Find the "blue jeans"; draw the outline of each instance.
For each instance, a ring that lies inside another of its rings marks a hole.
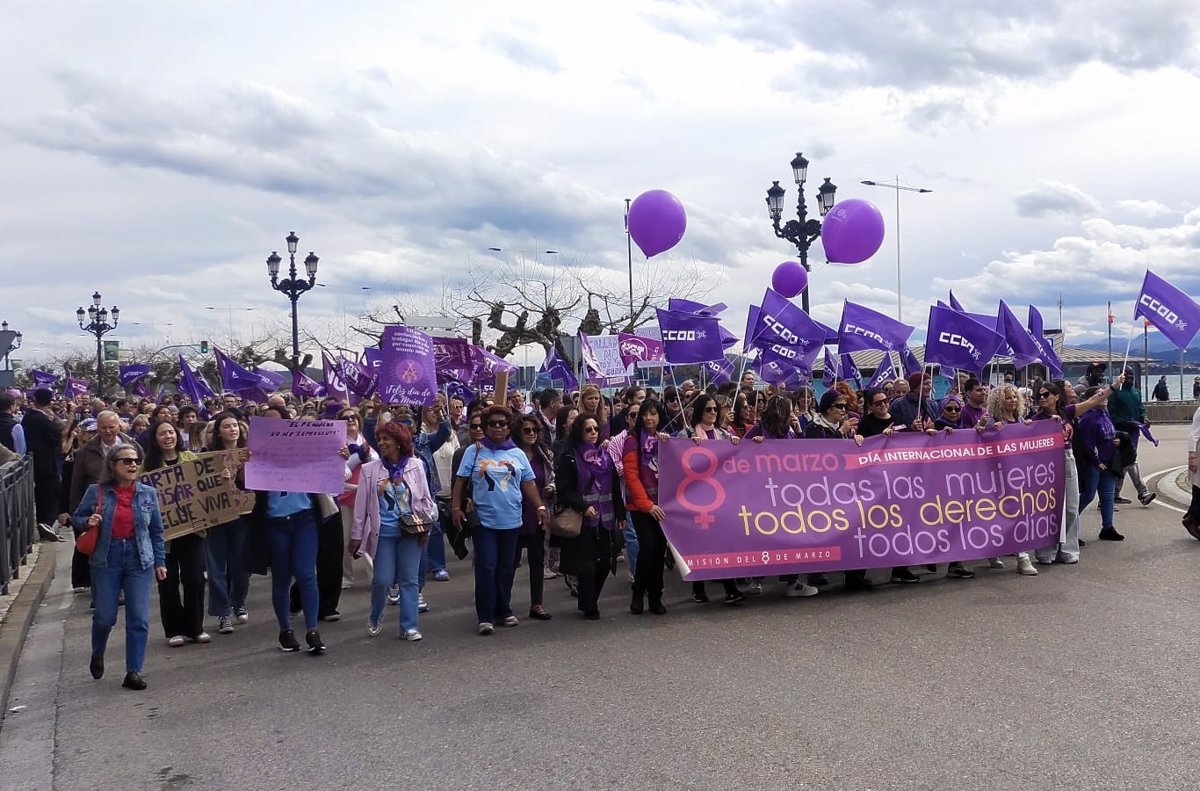
[[[208,615],[230,617],[234,608],[244,607],[249,585],[249,573],[245,571],[243,558],[247,531],[246,523],[240,518],[225,524],[209,528],[205,541],[206,560],[208,576]]]
[[[637,567],[637,561],[639,550],[639,544],[637,534],[633,526],[632,517],[627,517],[623,531],[623,535],[625,542],[625,553],[627,564],[627,568],[630,574],[634,573]]]
[[[136,544],[133,540],[114,540],[110,542],[106,568],[91,567],[92,593],[95,605],[92,628],[92,655],[104,656],[110,632],[117,620],[119,594],[123,589],[125,596],[126,673],[142,673],[149,629],[148,624],[151,588],[154,580],[154,568],[142,568]]]
[[[1094,463],[1088,462],[1081,466],[1079,470],[1080,490],[1079,511],[1081,515],[1084,510],[1098,495],[1102,529],[1113,528],[1114,516],[1115,478],[1109,469],[1101,471]]]
[[[474,550],[475,604],[479,623],[489,623],[513,615],[510,604],[515,572],[516,545],[519,533],[517,529],[499,530],[481,526],[473,538]]]
[[[423,561],[421,578],[423,582],[427,573],[431,572],[435,574],[446,569],[446,550],[444,538],[446,521],[450,518],[448,506],[444,512],[439,512],[439,517],[432,526],[427,545],[422,554]]]
[[[271,559],[272,600],[280,631],[291,629],[290,604],[290,590],[293,575],[299,588],[306,629],[311,631],[317,628],[318,604],[319,600],[315,573],[318,533],[312,510],[305,510],[287,517],[267,518],[266,523]]]
[[[418,627],[418,600],[419,592],[418,575],[423,549],[417,537],[401,534],[397,536],[379,538],[373,561],[373,575],[371,587],[370,623],[380,624],[385,605],[387,590],[394,581],[398,581],[400,593],[399,612],[399,625],[401,633]]]

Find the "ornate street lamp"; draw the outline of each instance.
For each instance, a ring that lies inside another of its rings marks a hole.
[[[103,383],[103,347],[102,340],[103,336],[117,327],[120,314],[119,308],[114,305],[111,310],[112,324],[109,323],[109,309],[101,307],[102,296],[97,290],[92,296],[92,303],[85,312],[84,307],[79,307],[76,312],[78,323],[81,329],[95,336],[96,340],[96,376],[97,390],[96,395],[102,397],[104,392]],[[86,316],[88,323],[83,323]]]
[[[821,234],[821,221],[808,217],[804,191],[809,162],[800,152],[790,163],[798,190],[797,217],[782,224],[784,199],[786,191],[776,180],[768,190],[766,200],[774,231],[777,237],[793,243],[799,251],[800,262],[806,271],[812,271],[807,259],[810,246]],[[818,206],[820,214],[823,218],[835,204],[836,187],[827,176],[818,189]],[[807,286],[801,294],[803,310],[807,313],[810,309],[809,290]]]
[[[297,303],[300,295],[313,288],[316,283],[319,258],[311,251],[303,261],[308,277],[306,281],[297,276],[295,254],[298,246],[299,238],[292,230],[286,238],[290,261],[288,278],[282,281],[278,280],[281,258],[274,250],[266,261],[272,288],[288,296],[291,304],[292,342],[292,371],[299,370],[300,362],[298,343],[298,326]]]

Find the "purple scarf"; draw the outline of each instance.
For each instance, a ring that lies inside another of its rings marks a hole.
[[[381,456],[380,459],[384,467],[389,472],[389,479],[393,481],[399,480],[403,478],[403,473],[411,456],[402,457],[398,463],[393,463],[386,458]]]
[[[498,443],[485,436],[481,441],[482,445],[492,451],[497,452],[505,450],[511,450],[517,448],[511,437],[507,438],[503,441]]]
[[[580,493],[585,501],[596,508],[599,516],[591,519],[584,517],[584,523],[590,527],[601,526],[611,531],[615,528],[614,512],[612,498],[612,482],[613,466],[611,458],[604,449],[591,442],[584,442],[575,449],[575,459]]]

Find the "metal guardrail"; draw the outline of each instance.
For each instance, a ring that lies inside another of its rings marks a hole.
[[[9,590],[9,581],[20,576],[21,567],[26,565],[35,534],[35,514],[32,457],[28,454],[19,460],[0,466],[0,594],[7,594]]]

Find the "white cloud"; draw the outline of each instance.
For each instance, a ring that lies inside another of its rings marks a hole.
[[[1021,192],[1016,197],[1017,214],[1024,217],[1042,217],[1055,214],[1068,215],[1089,215],[1101,211],[1101,206],[1096,199],[1075,186],[1053,181],[1043,181],[1035,188]]]

